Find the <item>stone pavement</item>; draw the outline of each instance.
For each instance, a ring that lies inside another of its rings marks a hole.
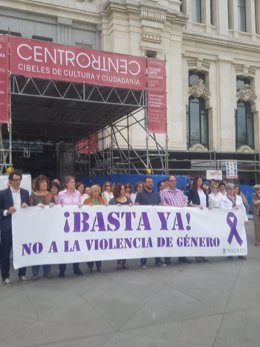
[[[16,273],[12,272],[13,287],[0,286],[0,347],[44,346],[63,347],[158,347],[260,347],[260,249],[253,246],[254,241],[252,220],[246,229],[248,230],[249,255],[247,260],[211,258],[209,263],[178,264],[175,259],[173,264],[167,268],[155,267],[151,258],[148,269],[139,269],[137,260],[129,261],[130,270],[126,271],[115,271],[115,262],[104,262],[102,273],[86,274],[82,277],[74,277],[70,266],[67,270],[68,276],[64,279],[56,277],[50,280],[44,279],[22,283],[17,281]],[[58,272],[56,265],[52,270],[56,276]],[[28,277],[32,274],[29,268]],[[82,263],[81,268],[87,269]]]

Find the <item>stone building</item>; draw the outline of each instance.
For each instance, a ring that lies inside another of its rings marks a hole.
[[[208,168],[225,170],[225,161],[238,160],[239,177],[242,183],[252,183],[259,181],[260,123],[259,110],[260,104],[260,3],[256,0],[84,0],[40,0],[2,0],[0,4],[0,32],[43,40],[114,52],[153,57],[167,60],[167,135],[156,134],[156,141],[147,139],[149,151],[154,151],[160,145],[166,152],[160,154],[166,157],[170,172],[185,174],[203,173]],[[142,129],[136,123],[129,131],[129,141],[132,147],[141,153],[145,150]],[[119,139],[119,143],[122,149],[126,148],[125,143]],[[153,168],[156,173],[156,160]],[[107,139],[106,148],[110,145]]]

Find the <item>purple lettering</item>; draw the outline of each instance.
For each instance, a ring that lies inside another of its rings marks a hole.
[[[133,244],[134,248],[140,248],[140,238],[134,238],[133,240]]]
[[[89,214],[85,212],[82,212],[81,215],[82,215],[82,219],[81,224],[82,222],[82,227],[81,231],[84,232],[89,230],[89,226],[88,222],[89,218]]]
[[[141,215],[138,226],[139,227],[135,230],[151,230],[150,223],[148,217],[147,212],[142,212]]]
[[[33,253],[38,254],[42,252],[43,248],[43,244],[41,242],[38,242],[34,243],[32,248],[33,252]]]
[[[26,255],[25,254],[25,253],[29,255],[31,254],[32,243],[28,243],[30,244],[22,244],[22,256]]]
[[[68,218],[70,215],[70,213],[69,212],[65,212],[64,215],[65,219],[66,218],[64,226],[64,232],[67,233],[70,231],[70,227],[69,225]]]
[[[80,232],[80,219],[81,213],[79,212],[73,212],[74,218],[74,232]]]
[[[57,245],[55,241],[52,241],[50,246],[48,254],[49,253],[57,253],[58,252]]]
[[[168,230],[167,222],[170,215],[170,212],[157,212],[157,214],[159,217],[161,224],[161,226],[160,230]],[[166,218],[165,216],[166,213]]]
[[[85,240],[86,245],[89,252],[92,248],[92,246],[94,241],[92,238],[91,240],[87,239],[88,240]]]
[[[99,248],[103,250],[107,249],[108,247],[108,243],[107,239],[103,239],[99,240]]]
[[[103,214],[101,212],[97,212],[96,215],[96,216],[93,223],[92,228],[90,231],[106,231],[105,226],[104,220],[103,218]],[[95,230],[96,227],[99,230]]]
[[[173,247],[174,246],[173,242],[173,238],[171,237],[166,237],[166,247]]]
[[[180,212],[177,212],[176,214],[176,218],[175,216],[173,227],[172,230],[184,230],[183,224],[182,217]]]
[[[108,219],[108,223],[109,223],[107,227],[107,230],[110,231],[115,231],[119,230],[120,226],[120,223],[118,219],[119,219],[119,212],[111,212],[110,214],[109,212],[107,219]],[[114,226],[114,228],[110,228],[112,227],[110,225]],[[118,218],[116,218],[112,215],[114,215]]]
[[[157,237],[157,247],[164,247],[166,243],[165,238],[161,237]]]
[[[136,213],[134,212],[123,212],[122,214],[122,218],[125,213],[125,230],[130,231],[132,231],[133,230],[132,225],[132,217],[136,218]]]

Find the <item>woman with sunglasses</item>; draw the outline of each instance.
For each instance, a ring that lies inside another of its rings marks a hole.
[[[110,181],[106,181],[103,185],[102,190],[102,196],[105,200],[106,204],[108,205],[110,200],[114,197],[112,187],[112,183]]]

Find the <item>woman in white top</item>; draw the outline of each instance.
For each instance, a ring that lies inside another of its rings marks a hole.
[[[114,198],[113,191],[112,183],[110,181],[106,181],[103,185],[102,190],[102,196],[105,200],[107,205],[108,205],[110,200],[113,198]]]
[[[202,177],[198,176],[193,181],[192,186],[190,190],[188,195],[189,205],[193,207],[205,208],[208,207],[208,196],[207,192],[203,189],[203,181]]]
[[[125,195],[130,199],[133,204],[135,203],[135,200],[136,196],[133,192],[132,194],[132,187],[130,183],[125,183],[127,184],[124,184],[125,191]]]
[[[203,180],[201,176],[197,176],[193,181],[192,186],[189,192],[188,197],[189,205],[193,207],[196,207],[201,209],[206,208],[209,206],[209,201],[207,192],[203,189]],[[204,257],[195,257],[196,262],[208,262],[208,260]]]
[[[231,209],[240,209],[243,211],[244,217],[244,219],[247,223],[248,219],[245,207],[242,199],[241,196],[235,194],[235,185],[231,183],[227,183],[229,184],[226,184],[226,195],[224,195],[220,201],[220,208]]]
[[[219,208],[220,206],[220,200],[222,200],[223,196],[223,194],[219,192],[219,188],[217,183],[216,183],[212,186],[211,190],[211,194],[209,194],[209,207],[212,208]]]

